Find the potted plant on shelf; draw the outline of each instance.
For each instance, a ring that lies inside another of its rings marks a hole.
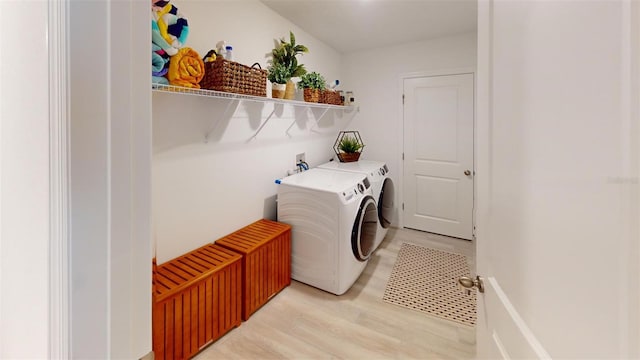
[[[269,81],[272,83],[272,98],[276,98],[280,99],[284,98],[285,94],[286,84],[290,79],[290,75],[289,70],[284,64],[279,63],[275,63],[269,67],[267,76]]]
[[[308,52],[309,51],[307,47],[300,44],[296,44],[296,40],[294,34],[290,30],[290,41],[286,42],[283,37],[280,39],[278,44],[272,51],[272,66],[276,64],[282,64],[289,72],[289,80],[286,82],[285,99],[293,99],[295,95],[295,85],[290,79],[294,77],[298,77],[303,75],[307,72],[303,64],[298,64],[297,55]]]
[[[326,81],[322,75],[316,72],[312,72],[304,74],[300,77],[300,81],[298,83],[298,88],[303,89],[304,93],[304,100],[308,102],[313,102],[318,103],[320,96],[320,91],[326,88]]]
[[[362,140],[358,131],[341,131],[338,136],[334,145],[334,151],[341,162],[353,162],[358,160],[365,145]]]

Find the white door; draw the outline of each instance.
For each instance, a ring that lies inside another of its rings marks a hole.
[[[472,73],[455,75],[409,78],[404,80],[404,206],[403,219],[405,227],[466,239],[472,239],[473,187],[473,138],[474,116],[474,78]]]
[[[480,1],[478,26],[477,201],[477,273],[484,277],[485,293],[478,296],[478,358],[576,358],[623,359],[640,358],[639,224],[639,102],[640,68],[639,3],[626,1],[585,2]]]

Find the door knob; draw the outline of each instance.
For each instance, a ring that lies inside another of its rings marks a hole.
[[[461,286],[467,289],[477,288],[480,293],[484,293],[484,286],[482,278],[479,276],[477,276],[473,279],[469,277],[463,276],[464,277],[460,277],[458,281]]]
[[[464,173],[464,175],[469,176],[471,175],[471,171],[469,170],[465,170]]]

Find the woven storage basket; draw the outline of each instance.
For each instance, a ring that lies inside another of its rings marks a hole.
[[[224,59],[218,56],[215,61],[205,63],[205,74],[200,84],[201,88],[218,91],[265,97],[266,93],[267,71],[261,69],[259,64],[257,63],[250,67],[242,64]]]
[[[320,101],[322,103],[333,105],[343,105],[343,102],[339,92],[334,90],[328,90],[326,89],[321,92]]]

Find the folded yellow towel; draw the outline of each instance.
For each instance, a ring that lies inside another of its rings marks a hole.
[[[199,83],[204,75],[205,70],[203,61],[195,50],[185,47],[179,50],[177,54],[171,57],[167,77],[171,85],[195,88],[200,88]]]

